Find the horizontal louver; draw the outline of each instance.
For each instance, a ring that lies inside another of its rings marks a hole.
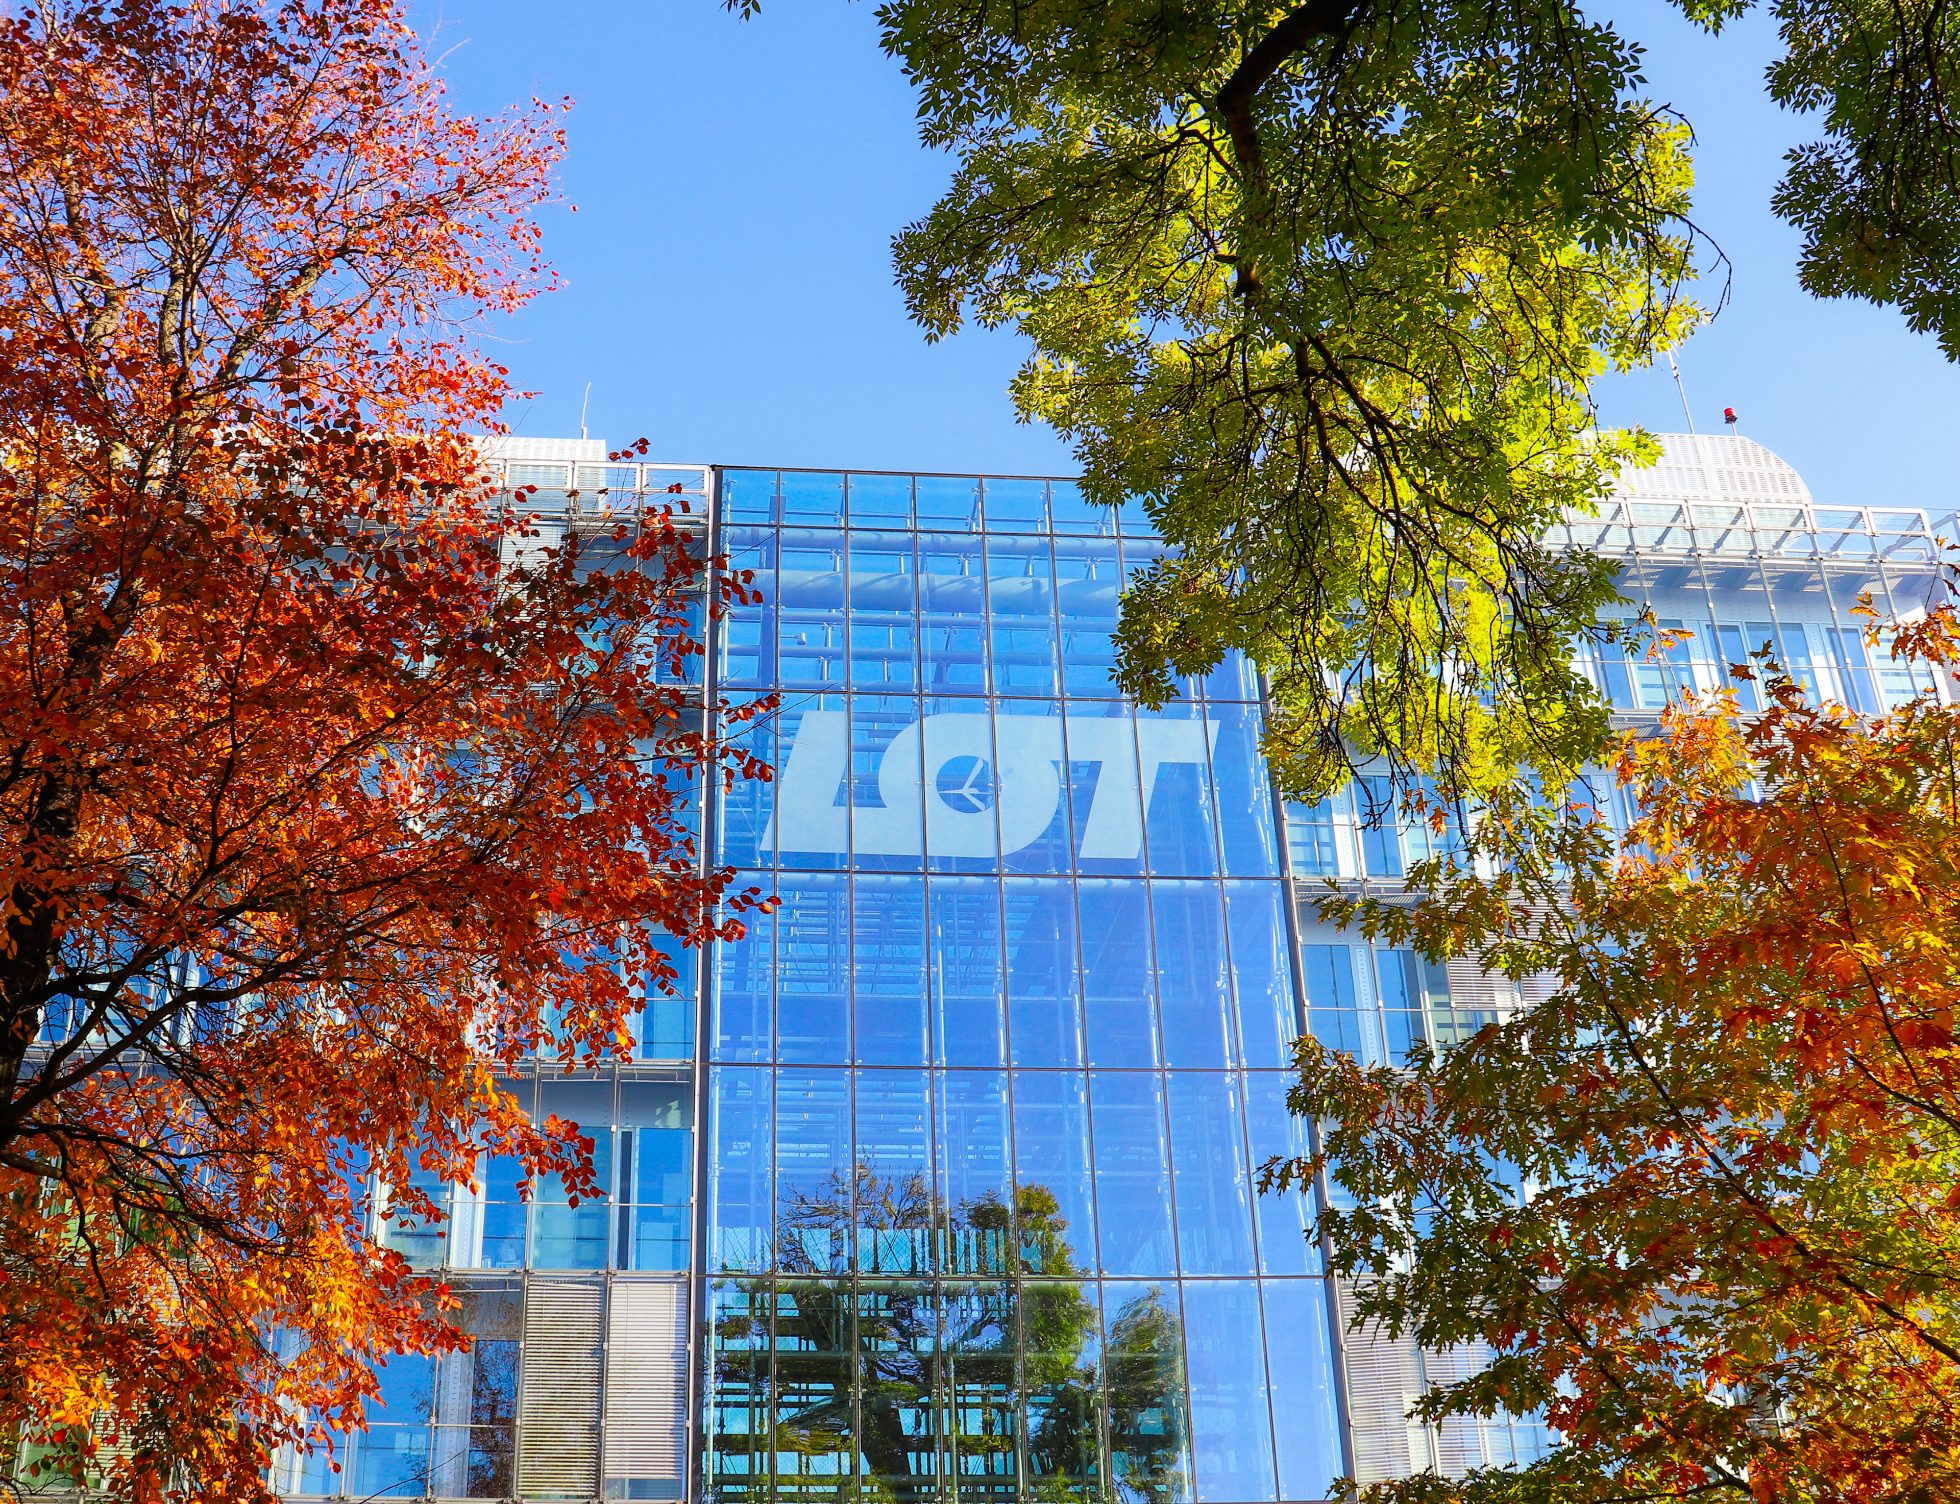
[[[1353,1327],[1356,1307],[1351,1283],[1336,1280],[1336,1294],[1344,1337],[1347,1390],[1353,1440],[1356,1483],[1364,1485],[1404,1477],[1432,1465],[1432,1448],[1425,1430],[1407,1417],[1422,1389],[1420,1356],[1412,1339],[1390,1339],[1373,1322]]]
[[[1344,1330],[1346,1374],[1355,1451],[1356,1481],[1363,1484],[1393,1480],[1432,1468],[1449,1477],[1492,1463],[1487,1423],[1475,1417],[1450,1417],[1439,1427],[1429,1427],[1409,1418],[1409,1411],[1427,1390],[1453,1385],[1481,1371],[1494,1355],[1485,1343],[1464,1344],[1444,1351],[1421,1349],[1411,1337],[1389,1339],[1374,1322],[1350,1329],[1356,1310],[1353,1286],[1347,1281],[1336,1281],[1336,1293]]]
[[[1507,1015],[1515,1009],[1518,993],[1516,986],[1505,977],[1487,972],[1473,960],[1452,957],[1447,964],[1448,985],[1451,1006],[1459,1011],[1470,1010]]]
[[[599,1422],[604,1286],[593,1282],[531,1280],[525,1298],[518,1448],[518,1493],[525,1498],[594,1498],[598,1495]]]
[[[1440,1467],[1446,1474],[1457,1476],[1488,1462],[1483,1422],[1474,1417],[1454,1416],[1445,1420],[1439,1428],[1438,1453]],[[1471,1377],[1486,1367],[1493,1355],[1487,1344],[1476,1343],[1463,1345],[1441,1352],[1424,1352],[1425,1382],[1431,1387],[1446,1387]]]
[[[621,1281],[613,1286],[609,1315],[606,1360],[604,1475],[611,1493],[614,1480],[653,1480],[679,1482],[683,1475],[686,1440],[687,1350],[684,1285],[677,1281]]]

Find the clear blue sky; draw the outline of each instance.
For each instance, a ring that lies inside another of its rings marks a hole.
[[[536,399],[508,415],[520,433],[575,435],[588,381],[590,433],[617,444],[645,434],[661,458],[727,463],[1067,473],[1068,449],[1048,430],[1017,424],[1004,389],[1021,356],[1013,337],[974,331],[929,347],[907,320],[888,267],[889,235],[929,207],[947,178],[947,162],[916,144],[912,97],[896,66],[878,51],[871,5],[862,0],[769,0],[760,19],[742,24],[711,0],[414,0],[413,13],[441,62],[458,107],[481,113],[529,96],[574,98],[562,189],[578,212],[550,212],[549,249],[567,284],[499,333],[504,360]],[[1821,502],[1960,508],[1960,371],[1890,310],[1809,299],[1794,280],[1795,237],[1768,209],[1783,150],[1805,138],[1804,123],[1774,109],[1759,83],[1775,37],[1754,17],[1714,41],[1693,32],[1664,0],[1615,0],[1609,11],[1649,42],[1650,93],[1686,113],[1700,137],[1697,217],[1734,263],[1729,306],[1679,357],[1698,427],[1717,431],[1725,404],[1740,410],[1742,429],[1796,464]],[[1685,419],[1666,366],[1603,387],[1603,419],[1677,432]]]

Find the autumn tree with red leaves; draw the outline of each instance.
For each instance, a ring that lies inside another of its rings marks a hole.
[[[1531,845],[1558,864],[1428,870],[1419,902],[1344,904],[1367,928],[1439,954],[1475,954],[1516,977],[1549,972],[1554,991],[1439,1056],[1373,1069],[1306,1043],[1294,1107],[1324,1120],[1326,1159],[1284,1167],[1290,1177],[1324,1170],[1343,1193],[1322,1225],[1373,1329],[1491,1355],[1482,1372],[1424,1395],[1416,1410],[1426,1421],[1508,1414],[1547,1421],[1555,1444],[1542,1460],[1450,1479],[1430,1474],[1364,1490],[1380,1504],[1728,1499],[1763,1504],[1918,1504],[1960,1496],[1960,707],[1960,613],[1947,603],[1881,637],[1926,691],[1877,719],[1814,700],[1773,666],[1761,671],[1764,709],[1745,713],[1732,691],[1673,707],[1656,736],[1626,741],[1618,769],[1641,811],[1620,846],[1580,808],[1491,811],[1475,837],[1491,855]]]
[[[589,1146],[569,1123],[531,1123],[499,1082],[531,1051],[593,1061],[620,1048],[647,988],[674,978],[660,939],[708,937],[727,873],[704,873],[691,824],[692,781],[758,771],[703,736],[701,706],[682,688],[705,565],[673,514],[656,508],[587,543],[543,550],[487,492],[470,432],[493,428],[507,374],[471,345],[470,321],[516,308],[547,282],[535,216],[561,145],[552,107],[485,122],[453,115],[399,10],[387,0],[47,0],[0,17],[0,1332],[0,1448],[135,1497],[260,1498],[269,1452],[355,1420],[373,1385],[363,1355],[453,1347],[438,1292],[370,1238],[370,1186],[472,1176],[479,1152],[496,1149],[590,1187]],[[396,1212],[434,1211],[409,1188]]]

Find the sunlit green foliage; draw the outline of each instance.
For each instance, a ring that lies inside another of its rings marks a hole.
[[[1569,645],[1610,595],[1610,573],[1592,558],[1556,556],[1540,543],[1550,522],[1603,494],[1621,462],[1648,453],[1635,439],[1594,435],[1587,385],[1608,366],[1640,362],[1692,325],[1685,127],[1640,98],[1636,50],[1562,3],[1440,4],[974,4],[897,0],[882,9],[888,41],[920,85],[925,138],[956,150],[960,169],[946,198],[896,242],[900,276],[914,313],[935,336],[971,317],[1019,326],[1037,346],[1014,391],[1020,407],[1075,439],[1090,494],[1108,503],[1138,497],[1176,551],[1135,584],[1123,616],[1124,688],[1149,701],[1234,647],[1252,654],[1273,682],[1277,765],[1294,792],[1317,793],[1345,779],[1352,759],[1379,754],[1482,788],[1522,763],[1568,769],[1599,744],[1603,711],[1569,671]]]
[[[936,338],[973,319],[1029,335],[1035,351],[1014,386],[1019,410],[1072,438],[1093,498],[1141,502],[1174,549],[1131,590],[1121,630],[1124,689],[1149,702],[1238,647],[1266,670],[1277,710],[1270,750],[1288,791],[1311,796],[1378,754],[1399,774],[1425,770],[1473,796],[1525,766],[1557,777],[1599,747],[1604,709],[1568,668],[1572,638],[1594,631],[1612,576],[1597,560],[1543,549],[1546,525],[1602,495],[1621,466],[1653,456],[1644,436],[1595,432],[1590,386],[1606,370],[1642,364],[1691,331],[1702,313],[1684,294],[1697,268],[1687,124],[1648,97],[1638,37],[1563,0],[884,0],[883,40],[919,88],[922,137],[954,155],[956,177],[937,207],[896,239],[897,271],[915,317]],[[1800,275],[1812,292],[1889,302],[1960,351],[1960,195],[1950,94],[1960,75],[1960,14],[1942,0],[1772,0],[1785,42],[1767,88],[1820,134],[1791,157],[1775,209],[1805,234]],[[1717,32],[1754,0],[1676,0],[1692,23]]]

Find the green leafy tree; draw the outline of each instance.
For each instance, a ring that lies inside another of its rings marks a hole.
[[[1697,324],[1688,125],[1645,97],[1639,41],[1567,0],[884,0],[883,39],[919,89],[922,138],[957,161],[949,192],[895,241],[898,274],[913,314],[935,339],[973,320],[1018,328],[1035,347],[1014,388],[1019,410],[1073,439],[1092,499],[1141,502],[1173,549],[1129,591],[1120,632],[1124,689],[1153,703],[1236,647],[1268,673],[1276,707],[1269,751],[1290,793],[1324,794],[1375,757],[1475,795],[1529,766],[1559,782],[1600,747],[1605,710],[1570,669],[1570,649],[1612,594],[1611,570],[1594,557],[1546,549],[1547,527],[1606,493],[1620,466],[1654,456],[1645,436],[1595,432],[1591,385],[1606,370],[1643,364]],[[1960,353],[1960,215],[1951,93],[1960,76],[1960,15],[1939,0],[1771,0],[1786,44],[1768,79],[1773,97],[1814,120],[1819,139],[1794,154],[1775,208],[1803,233],[1802,277],[1812,292],[1890,302]],[[1750,0],[1676,0],[1695,24],[1717,31]]]
[[[1767,1504],[1911,1504],[1960,1497],[1960,837],[1960,708],[1933,693],[1875,720],[1809,701],[1797,684],[1772,674],[1763,711],[1744,715],[1730,693],[1669,711],[1661,736],[1626,745],[1620,769],[1642,811],[1619,853],[1580,811],[1515,811],[1567,864],[1563,888],[1522,867],[1496,878],[1442,870],[1415,906],[1351,905],[1368,929],[1440,953],[1478,953],[1510,973],[1550,972],[1559,990],[1436,1057],[1371,1069],[1307,1042],[1293,1106],[1326,1122],[1323,1166],[1342,1195],[1324,1221],[1337,1271],[1357,1281],[1361,1313],[1433,1350],[1484,1343],[1495,1357],[1481,1373],[1423,1396],[1421,1417],[1541,1415],[1559,1440],[1541,1462],[1450,1479],[1429,1475],[1368,1489],[1380,1504],[1726,1499]],[[1960,619],[1949,605],[1897,633],[1895,649],[1929,681],[1960,666]],[[1478,838],[1497,847],[1517,836],[1495,817]],[[1284,1166],[1289,1183],[1316,1165]]]
[[[1124,689],[1152,702],[1232,648],[1247,650],[1273,681],[1277,767],[1295,793],[1325,792],[1376,753],[1480,786],[1524,761],[1573,766],[1600,741],[1605,722],[1569,671],[1570,642],[1612,594],[1606,568],[1541,542],[1551,522],[1602,493],[1634,444],[1592,435],[1587,383],[1609,362],[1634,362],[1683,333],[1694,312],[1677,294],[1688,273],[1686,129],[1638,98],[1635,50],[1562,4],[1085,4],[963,4],[898,0],[884,8],[887,41],[920,86],[925,139],[958,153],[952,190],[895,244],[900,277],[914,314],[935,337],[974,317],[1018,326],[1036,346],[1014,389],[1020,409],[1073,437],[1094,500],[1139,499],[1175,550],[1130,589],[1120,633]]]

